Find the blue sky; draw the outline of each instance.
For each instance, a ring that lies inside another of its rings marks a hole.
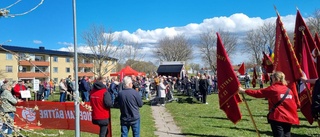
[[[116,1],[102,0],[77,0],[77,21],[78,45],[83,45],[84,43],[81,38],[81,34],[84,30],[88,30],[91,24],[104,25],[106,29],[111,29],[118,34],[145,44],[144,51],[150,51],[154,45],[150,44],[165,36],[173,36],[180,33],[184,33],[189,37],[195,37],[197,34],[205,29],[212,28],[217,29],[222,28],[228,31],[236,32],[240,31],[244,32],[254,28],[267,21],[275,22],[276,13],[273,7],[274,4],[283,18],[284,25],[289,29],[293,29],[296,11],[296,7],[298,7],[302,15],[306,18],[310,16],[316,9],[320,9],[320,0],[310,0],[306,1],[298,0],[225,0],[155,0],[151,1],[143,0],[120,0]],[[47,49],[64,50],[69,45],[73,43],[73,29],[72,0],[44,0],[43,4],[33,11],[23,16],[0,18],[1,33],[0,34],[0,44],[8,40],[12,40],[8,45],[20,46],[37,48],[44,45]],[[20,2],[8,9],[12,15],[25,12],[37,5],[42,0],[21,0]],[[4,8],[18,0],[2,0],[0,3],[0,8]],[[235,57],[234,63],[243,62],[239,58]]]

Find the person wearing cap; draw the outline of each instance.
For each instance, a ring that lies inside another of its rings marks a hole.
[[[18,84],[15,85],[13,89],[13,94],[16,98],[21,99],[22,99],[21,96],[21,91],[27,90],[27,89],[24,84],[24,83],[20,78],[18,81]],[[23,100],[25,100],[24,98]]]

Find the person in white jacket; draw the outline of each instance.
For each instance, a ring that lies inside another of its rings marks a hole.
[[[164,79],[162,78],[160,79],[159,88],[159,93],[158,93],[160,100],[160,104],[163,106],[165,106],[165,100],[166,94],[165,89],[166,91],[166,85],[164,85],[163,81],[164,83]]]

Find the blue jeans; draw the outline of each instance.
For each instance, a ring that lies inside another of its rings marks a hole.
[[[250,88],[250,81],[246,81],[245,84],[245,88]]]
[[[2,128],[2,132],[3,131],[7,129],[7,134],[12,134],[12,127],[10,126],[13,126],[13,123],[9,123],[9,127],[7,124],[3,124]],[[8,114],[10,117],[10,118],[14,119],[14,114],[15,116],[14,112],[8,112]],[[1,135],[0,133],[0,137],[3,137],[2,133]],[[8,119],[7,123],[9,121]]]
[[[50,93],[50,89],[46,89],[44,93],[44,99],[47,100],[48,100]]]
[[[82,95],[82,101],[87,102],[89,102],[89,92],[87,91],[81,91]]]
[[[64,92],[60,92],[60,102],[65,102],[66,100],[66,91]]]
[[[212,85],[208,85],[207,93],[208,95],[211,94],[212,89],[211,91],[212,88]]]
[[[121,137],[128,137],[128,133],[130,129],[130,127],[132,128],[133,136],[134,137],[140,137],[140,117],[139,119],[133,122],[129,123],[124,123],[126,122],[122,123],[121,121]]]

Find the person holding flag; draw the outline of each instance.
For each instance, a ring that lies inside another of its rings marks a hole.
[[[272,132],[274,137],[290,137],[291,135],[290,130],[291,132],[291,126],[293,125],[297,125],[299,124],[299,120],[297,112],[297,107],[296,100],[295,100],[293,92],[287,87],[287,83],[285,79],[285,76],[283,72],[277,71],[271,77],[272,81],[273,81],[272,85],[266,88],[262,89],[254,90],[246,89],[246,90],[241,87],[239,87],[239,93],[244,93],[250,96],[258,98],[267,98],[268,100],[269,108],[269,112],[267,115],[268,122],[271,126]]]

